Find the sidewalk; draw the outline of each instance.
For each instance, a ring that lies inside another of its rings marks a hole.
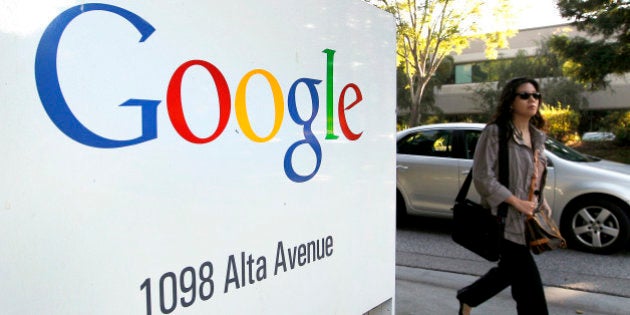
[[[457,314],[459,306],[455,296],[457,290],[475,281],[478,277],[474,276],[400,266],[396,266],[396,286],[395,315]],[[545,291],[550,314],[556,315],[583,314],[587,315],[600,314],[630,314],[630,299],[622,297],[551,287],[545,287]],[[515,302],[511,299],[511,294],[509,288],[473,310],[473,314],[499,314],[503,315],[516,314]]]

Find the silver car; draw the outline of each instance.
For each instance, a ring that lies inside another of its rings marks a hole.
[[[572,248],[602,254],[613,253],[630,244],[630,165],[603,160],[582,154],[549,137],[545,144],[548,161],[548,178],[544,193],[553,211],[553,217],[559,224],[562,233]],[[440,217],[452,217],[452,207],[457,193],[472,165],[472,159],[477,141],[485,125],[473,123],[450,123],[419,126],[402,131],[397,134],[397,214],[399,223],[403,223],[408,215]],[[479,200],[479,196],[472,185],[468,197],[473,200]]]

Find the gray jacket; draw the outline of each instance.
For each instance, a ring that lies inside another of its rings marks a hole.
[[[498,170],[499,127],[494,124],[488,124],[481,134],[475,150],[473,168],[473,182],[481,198],[481,204],[492,209],[493,214],[497,214],[498,206],[512,195],[527,201],[534,168],[534,151],[525,145],[515,136],[508,140],[509,168],[509,189],[499,183]],[[519,244],[525,245],[524,223],[526,216],[509,205],[505,225],[504,238]],[[537,149],[540,169],[546,175],[546,158],[544,154],[544,148],[545,134],[530,124],[530,133],[533,146]],[[550,214],[551,210],[542,196],[541,207]],[[544,176],[539,176],[541,189],[545,181]]]

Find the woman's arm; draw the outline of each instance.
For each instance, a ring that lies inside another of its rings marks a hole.
[[[506,199],[505,202],[509,204],[515,209],[522,213],[526,214],[527,215],[533,215],[534,209],[535,211],[536,203],[533,201],[531,201],[520,199],[513,195],[512,195]]]
[[[510,190],[499,182],[497,173],[494,169],[498,169],[499,129],[497,125],[491,124],[484,129],[479,139],[475,150],[473,166],[473,181],[476,189],[482,197],[486,199],[491,207],[496,207],[503,202],[510,204],[516,210],[526,214],[532,214],[535,206],[534,202],[520,199],[513,195]]]

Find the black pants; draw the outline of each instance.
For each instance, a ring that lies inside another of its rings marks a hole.
[[[497,267],[492,268],[482,277],[472,284],[458,291],[457,298],[462,302],[474,308],[497,294],[509,286],[511,286],[512,297],[516,301],[518,314],[522,315],[524,314],[543,315],[548,314],[547,306],[542,283],[536,264],[529,250],[526,246],[504,240],[502,244],[501,253],[501,258]]]

